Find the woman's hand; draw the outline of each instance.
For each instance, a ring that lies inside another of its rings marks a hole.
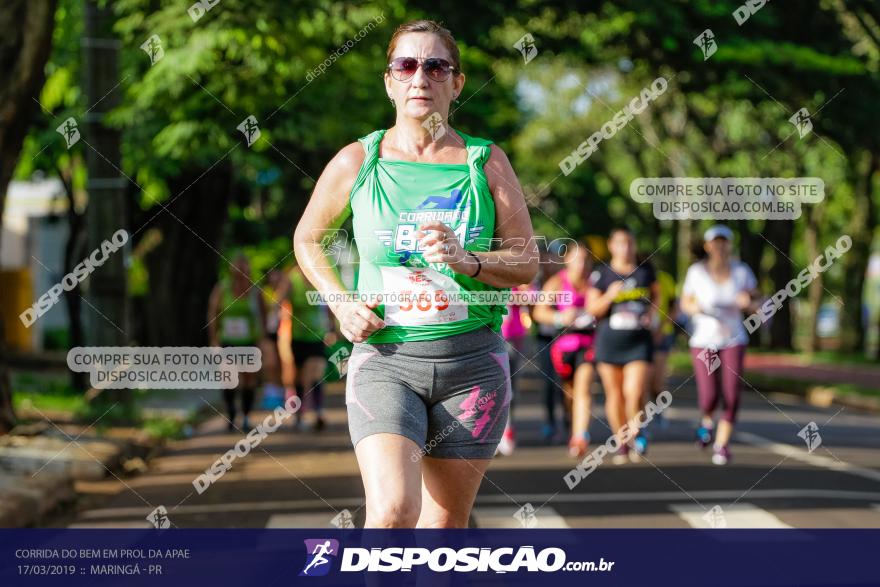
[[[752,303],[752,298],[751,294],[747,291],[740,291],[736,296],[736,304],[739,309],[745,311],[751,307]]]
[[[364,342],[373,332],[385,327],[385,322],[378,317],[372,310],[381,303],[381,297],[369,302],[348,302],[341,304],[335,312],[340,324],[340,331],[352,343]]]
[[[624,286],[624,282],[622,280],[618,280],[611,283],[606,290],[604,294],[608,300],[612,302],[616,299],[617,295],[621,292]]]
[[[579,309],[575,307],[570,307],[562,310],[558,313],[560,317],[559,321],[562,327],[571,327],[578,316]]]
[[[467,275],[472,275],[475,271],[467,261],[468,256],[452,229],[447,225],[439,221],[433,221],[421,225],[419,230],[414,236],[419,239],[419,246],[423,251],[422,255],[425,261],[432,263],[446,263],[453,271]]]

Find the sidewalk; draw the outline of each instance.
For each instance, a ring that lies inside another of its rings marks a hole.
[[[103,416],[90,423],[76,422],[70,412],[43,410],[33,407],[20,409],[20,416],[34,423],[18,425],[9,435],[0,436],[0,527],[23,527],[41,525],[57,514],[63,515],[67,505],[92,492],[93,487],[117,484],[124,486],[124,476],[148,470],[146,461],[162,447],[164,440],[139,427],[116,426],[98,429]],[[175,419],[184,422],[207,405],[192,395],[166,392],[143,398],[142,407],[143,417]],[[106,499],[106,493],[98,498]]]
[[[110,478],[80,486],[85,491],[76,511],[52,521],[52,526],[101,528],[118,527],[151,527],[145,518],[155,507],[164,507],[172,525],[177,526],[177,519],[185,511],[189,517],[183,526],[228,527],[262,526],[262,521],[255,522],[251,510],[270,509],[283,500],[297,500],[314,508],[322,508],[327,512],[311,521],[313,526],[330,527],[335,511],[323,497],[340,491],[360,501],[343,505],[359,520],[363,516],[362,493],[357,466],[348,435],[343,383],[326,384],[325,429],[320,433],[292,430],[292,418],[249,450],[246,457],[238,455],[231,461],[232,466],[199,494],[194,487],[193,480],[206,473],[219,458],[239,444],[246,451],[246,433],[240,430],[229,432],[218,392],[200,394],[214,408],[208,408],[212,415],[198,426],[191,437],[168,443],[162,455],[151,460],[147,474],[118,479]],[[251,416],[252,426],[260,423],[271,413],[258,409]],[[229,503],[250,502],[247,511],[238,511]]]
[[[809,358],[803,355],[777,354],[761,354],[747,353],[745,360],[745,369],[766,375],[816,383],[837,384],[852,384],[867,388],[880,390],[880,366],[862,365],[842,365],[816,364],[810,363]]]

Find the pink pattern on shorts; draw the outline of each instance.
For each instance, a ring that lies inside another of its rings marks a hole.
[[[480,416],[474,421],[474,428],[471,433],[473,438],[478,438],[485,428],[487,434],[491,430],[491,426],[487,429],[486,427],[492,419],[491,411],[496,404],[494,392],[483,396],[480,395],[481,388],[475,385],[468,396],[458,407],[464,411],[456,418],[459,420],[464,421],[472,418],[480,412]]]
[[[463,411],[456,419],[463,421],[476,417],[474,428],[471,433],[473,438],[483,439],[488,436],[497,420],[509,404],[512,396],[509,368],[509,362],[507,353],[493,353],[488,353],[497,361],[504,374],[506,382],[503,400],[499,402],[496,390],[482,395],[480,386],[475,385],[463,402],[458,407]]]

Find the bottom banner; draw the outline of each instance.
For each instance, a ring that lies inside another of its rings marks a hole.
[[[29,529],[25,530],[0,530],[0,585],[62,585],[66,587],[104,585],[150,585],[229,586],[418,584],[423,585],[525,585],[552,580],[554,587],[563,585],[788,586],[880,586],[880,530],[475,530],[186,529],[144,530]]]

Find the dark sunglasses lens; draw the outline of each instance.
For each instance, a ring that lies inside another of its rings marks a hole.
[[[393,73],[396,73],[398,78],[402,77],[407,78],[414,75],[418,67],[418,61],[413,58],[397,58],[391,62],[391,69]]]
[[[446,80],[451,70],[451,65],[446,60],[438,58],[429,58],[424,63],[424,68],[427,75],[433,79],[440,81]]]

